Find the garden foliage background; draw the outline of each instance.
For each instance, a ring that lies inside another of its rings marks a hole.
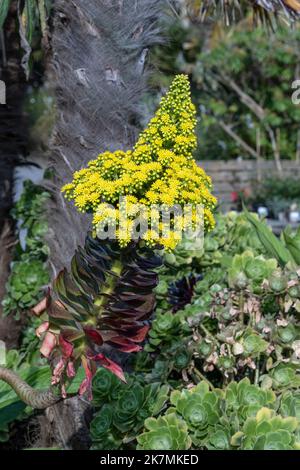
[[[120,23],[111,30],[109,20],[113,11],[92,1],[78,3],[78,8],[68,12],[68,2],[45,2],[25,2],[19,21],[15,2],[2,1],[0,10],[2,77],[6,82],[8,106],[1,108],[1,183],[4,189],[1,205],[1,283],[3,287],[0,320],[0,362],[17,373],[36,389],[48,388],[51,372],[47,359],[41,357],[36,330],[46,318],[32,315],[31,310],[43,297],[55,273],[70,260],[75,248],[87,231],[89,220],[67,209],[60,195],[61,182],[69,181],[73,170],[82,168],[101,151],[131,148],[139,132],[145,128],[176,74],[183,73],[189,76],[193,101],[196,106],[198,145],[194,155],[199,164],[204,160],[251,159],[255,165],[262,159],[275,160],[275,177],[261,174],[252,185],[241,190],[244,201],[254,210],[260,205],[266,205],[273,217],[300,204],[299,180],[282,178],[283,159],[300,163],[300,108],[291,101],[291,83],[300,76],[299,27],[270,17],[254,28],[251,9],[245,4],[234,22],[228,27],[221,18],[209,14],[202,23],[197,2],[154,2],[154,11],[139,1],[138,19],[143,26],[139,32],[132,27],[136,20],[126,2]],[[286,228],[278,239],[264,223],[246,211],[222,213],[216,209],[216,228],[205,236],[203,249],[198,248],[197,240],[185,238],[173,252],[164,254],[162,267],[157,268],[159,282],[155,290],[157,304],[142,352],[116,355],[125,370],[127,384],[122,383],[111,371],[100,367],[92,381],[93,400],[89,404],[77,397],[67,399],[70,411],[61,403],[41,413],[25,405],[5,382],[0,381],[0,450],[28,448],[143,449],[297,450],[300,445],[300,323],[300,230]],[[93,75],[101,78],[85,97],[85,67],[89,70],[93,61]],[[72,397],[84,377],[80,369],[66,391]],[[106,22],[110,30],[106,43],[96,36]],[[88,45],[84,37],[93,23],[96,43]],[[24,181],[22,169],[29,166],[35,181]],[[73,47],[76,42],[86,49],[84,59]],[[71,95],[80,81],[82,87],[76,101]],[[14,197],[14,191],[22,185],[21,197]],[[242,208],[235,197],[231,209]],[[53,49],[57,71],[51,67]],[[117,91],[111,96],[111,82]],[[68,76],[70,70],[76,70],[75,76]]]

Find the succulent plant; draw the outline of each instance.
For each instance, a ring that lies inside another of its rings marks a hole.
[[[43,294],[41,288],[49,283],[49,275],[44,262],[38,259],[29,260],[27,257],[13,263],[12,270],[9,280],[6,286],[6,296],[3,302],[4,309],[6,314],[18,309],[21,310],[27,309],[35,305],[40,299]]]
[[[216,215],[216,228],[205,236],[203,250],[203,255],[195,260],[197,265],[202,268],[212,268],[221,266],[224,260],[224,254],[232,256],[236,254],[240,254],[247,250],[251,249],[256,255],[263,254],[263,247],[255,231],[243,213],[239,214],[235,212],[229,212],[225,215],[220,213]]]
[[[208,434],[211,426],[217,424],[222,414],[220,403],[220,399],[217,393],[209,391],[209,387],[206,382],[202,382],[191,390],[192,391],[184,390],[182,392],[176,391],[172,392],[171,397],[171,403],[175,408],[176,412],[183,418],[187,425],[188,429],[192,434],[192,439],[194,443],[200,440],[204,440]]]
[[[193,328],[194,356],[198,367],[202,367],[205,372],[212,372],[217,369],[226,377],[231,379],[246,372],[254,379],[255,374],[265,374],[265,362],[269,357],[273,364],[284,359],[286,363],[299,364],[300,356],[300,351],[298,343],[300,336],[300,326],[298,312],[300,304],[296,289],[300,284],[299,274],[295,271],[288,268],[280,269],[274,260],[266,260],[266,267],[255,272],[256,279],[254,285],[249,277],[250,273],[246,268],[252,267],[252,260],[258,261],[251,253],[247,252],[241,255],[236,255],[232,261],[234,265],[229,272],[228,283],[233,282],[233,273],[237,273],[236,279],[239,285],[233,283],[231,287],[226,287],[226,282],[214,284],[210,287],[208,292],[204,292],[206,276],[195,285],[195,292],[191,306],[185,306],[181,329],[185,321]],[[271,281],[276,276],[280,281],[284,279],[283,287],[275,291]],[[291,297],[289,292],[291,288],[295,289],[295,297]],[[250,276],[254,277],[254,269]]]
[[[245,378],[238,382],[232,382],[226,387],[225,394],[225,405],[226,413],[237,413],[240,418],[244,420],[249,417],[254,416],[261,407],[275,407],[276,397],[272,390],[265,390],[250,383],[249,378]]]
[[[173,312],[177,312],[179,310],[183,309],[186,305],[190,304],[194,293],[194,287],[197,281],[201,277],[200,275],[196,276],[192,274],[189,275],[170,284],[168,288],[168,300],[172,308]]]
[[[247,249],[243,254],[234,256],[232,263],[228,272],[228,278],[229,286],[239,289],[243,289],[247,287],[251,289],[255,292],[259,291],[261,284],[264,279],[268,279],[277,268],[277,261],[274,259],[265,259],[262,255],[258,256],[254,256],[253,252]]]
[[[93,419],[90,426],[90,431],[92,439],[95,441],[105,438],[110,431],[112,426],[113,422],[114,411],[112,405],[106,404],[101,407],[101,412],[96,414]]]
[[[145,322],[151,316],[155,305],[155,295],[153,290],[157,283],[157,275],[153,270],[160,264],[160,260],[151,250],[132,247],[123,250],[109,242],[102,242],[87,236],[85,248],[77,251],[72,259],[70,274],[64,269],[58,276],[53,285],[53,292],[48,296],[46,308],[50,320],[39,329],[39,333],[45,336],[41,350],[42,354],[50,359],[53,365],[53,383],[62,385],[74,376],[79,364],[83,365],[86,376],[79,389],[80,394],[87,392],[91,398],[91,380],[98,365],[113,371],[118,377],[124,380],[124,375],[121,368],[103,354],[103,345],[105,344],[120,351],[130,353],[141,349],[139,344],[143,342],[150,326]]]
[[[142,423],[147,416],[147,407],[148,395],[151,389],[151,385],[146,386],[148,390],[144,390],[144,388],[141,384],[137,383],[133,383],[133,384],[121,390],[116,406],[116,410],[114,414],[114,424],[117,429],[122,432],[128,432],[133,425],[136,420],[139,421],[140,418]]]
[[[188,345],[186,344],[181,340],[179,340],[177,344],[175,342],[172,347],[173,348],[170,348],[169,352],[174,354],[174,361],[173,366],[175,370],[180,371],[187,368],[190,365],[192,354],[191,350],[190,350]]]
[[[299,421],[295,418],[291,417],[283,418],[279,415],[276,415],[275,411],[264,407],[256,413],[256,417],[248,418],[242,429],[232,436],[231,445],[242,450],[300,450],[300,445],[298,432],[299,430]]]
[[[193,444],[196,448],[221,449],[225,450],[230,448],[230,437],[237,429],[241,427],[247,418],[254,416],[262,407],[266,406],[275,407],[276,401],[276,395],[270,390],[264,390],[250,383],[249,379],[245,378],[239,382],[231,382],[224,391],[216,389],[210,390],[208,384],[203,381],[193,388],[189,390],[177,391],[172,392],[171,397],[171,404],[175,407],[168,410],[170,412],[176,412],[186,422]]]
[[[243,215],[239,216],[217,217],[216,233],[221,223],[222,243],[225,250],[220,261],[208,269],[201,265],[201,257],[193,260],[192,264],[194,276],[201,272],[201,279],[196,282],[190,304],[172,315],[170,303],[165,300],[172,281],[172,269],[160,273],[160,281],[163,303],[160,299],[156,319],[153,323],[146,350],[152,353],[154,361],[159,361],[163,371],[164,380],[177,380],[179,369],[174,359],[181,350],[177,345],[179,336],[187,353],[180,355],[185,365],[184,370],[195,381],[195,368],[204,373],[213,384],[221,387],[234,378],[240,378],[246,375],[253,381],[259,381],[267,387],[272,379],[268,375],[274,364],[283,360],[289,364],[299,364],[300,356],[299,342],[300,338],[299,322],[300,300],[300,272],[291,266],[279,267],[276,260],[266,258],[263,253],[263,246],[256,237],[255,248],[242,252],[242,246],[234,237],[241,232],[253,231]],[[209,233],[206,238],[213,238],[213,233]],[[154,364],[152,373],[157,376]],[[239,285],[235,285],[235,275]],[[227,223],[230,227],[226,232]],[[153,374],[149,371],[148,378]],[[189,366],[186,362],[190,358]]]
[[[139,444],[138,448],[148,450],[185,450],[183,442],[181,447],[173,440],[171,427],[176,423],[177,428],[184,429],[185,443],[189,437],[189,445],[194,449],[223,450],[285,450],[300,449],[300,422],[296,415],[299,404],[299,396],[293,399],[292,394],[285,393],[277,399],[273,391],[265,390],[258,386],[252,384],[245,378],[239,382],[231,382],[224,390],[216,389],[211,390],[207,382],[203,381],[193,388],[173,391],[171,395],[171,405],[163,416],[157,419],[151,418],[145,422],[146,432],[137,438]],[[172,416],[170,429],[166,430],[166,421]],[[277,413],[278,404],[281,415]]]
[[[195,229],[198,222],[202,222],[205,230],[213,228],[215,224],[212,212],[216,205],[217,200],[211,193],[211,180],[195,161],[192,154],[197,144],[195,129],[197,122],[195,118],[196,111],[191,99],[190,85],[187,75],[176,75],[166,96],[162,98],[159,108],[147,127],[140,135],[132,150],[111,152],[107,151],[100,154],[97,159],[89,162],[88,167],[75,172],[73,181],[64,186],[62,190],[65,194],[67,199],[72,200],[80,212],[93,212],[93,226],[95,233],[101,231],[114,224],[116,229],[114,233],[120,246],[125,247],[133,241],[143,240],[146,245],[152,248],[158,245],[165,247],[167,251],[173,251],[181,239],[178,235],[178,223],[185,229]],[[156,204],[171,208],[175,205],[183,206],[189,204],[194,216],[188,219],[179,213],[170,220],[167,235],[163,229],[164,222],[159,216],[159,224],[153,229],[151,224],[152,208]],[[142,203],[143,209],[143,223],[140,223],[140,234],[136,237],[135,219]],[[127,216],[125,225],[120,200],[126,196]],[[203,217],[200,221],[195,212],[197,204],[203,206]]]
[[[115,374],[114,374],[107,369],[100,368],[97,372],[93,378],[92,387],[93,385],[93,404],[96,406],[101,406],[105,403],[109,403],[112,401],[117,399],[122,385],[120,381]]]
[[[92,420],[90,429],[93,442],[93,448],[108,450],[105,446],[110,445],[109,449],[123,447],[135,440],[138,431],[143,427],[145,419],[152,416],[156,416],[163,408],[168,398],[169,386],[162,386],[158,383],[145,384],[141,377],[134,375],[127,377],[127,384],[122,383],[108,370],[99,369],[96,374],[93,380],[93,403],[99,409]]]
[[[243,348],[243,352],[242,354],[247,357],[251,355],[251,358],[256,358],[259,354],[264,352],[266,351],[268,346],[268,342],[261,338],[260,335],[250,329],[245,331],[245,332],[241,338],[240,343],[241,344]]]
[[[190,358],[190,364],[184,368],[192,372],[194,366],[211,375],[214,384],[219,385],[220,377],[215,372],[220,371],[226,382],[246,373],[253,380],[257,377],[266,375],[266,362],[269,358],[272,364],[283,359],[290,364],[299,364],[300,350],[298,343],[300,339],[300,326],[298,312],[300,308],[300,300],[297,296],[300,283],[299,272],[286,268],[279,268],[276,261],[272,259],[267,261],[262,273],[260,265],[259,274],[251,272],[251,277],[256,276],[255,284],[251,284],[252,280],[245,275],[246,283],[238,288],[234,286],[230,288],[224,269],[214,268],[204,273],[204,277],[195,284],[193,297],[190,304],[173,314],[170,309],[160,309],[152,325],[146,350],[165,363],[165,369],[169,375],[179,370],[176,366],[174,358],[181,349],[177,345],[179,335],[186,351],[184,359]],[[238,261],[239,267],[245,264],[249,276],[252,268],[252,261],[258,258],[248,251],[234,258],[228,258],[226,262]],[[285,278],[284,289],[275,292],[270,282],[274,277]],[[168,284],[164,276],[166,293]],[[295,297],[290,295],[290,288],[295,289],[292,293]],[[261,254],[258,260],[262,261]]]
[[[137,450],[186,450],[190,448],[191,444],[191,440],[188,434],[187,424],[172,413],[165,416],[157,418],[148,418],[145,422],[146,431],[137,437],[138,444],[137,446]]]
[[[280,405],[279,410],[280,414],[284,417],[293,416],[291,417],[296,417],[299,422],[300,422],[300,393],[297,389],[292,391],[288,391],[283,393],[280,399]]]
[[[291,364],[287,364],[281,363],[275,367],[270,371],[268,375],[270,386],[275,390],[284,390],[296,388],[299,388],[300,384],[300,376],[297,370],[299,368],[295,365]],[[261,380],[265,379],[262,375]]]
[[[46,262],[48,254],[48,248],[43,239],[47,230],[47,223],[44,218],[45,208],[45,204],[50,195],[39,186],[35,185],[30,181],[25,181],[22,195],[12,211],[12,215],[18,228],[20,240],[16,246],[14,253],[14,257],[11,267],[11,273],[6,286],[6,294],[2,303],[5,314],[14,313],[18,316],[20,312],[33,306],[40,300],[43,295],[43,289],[50,281]]]
[[[229,427],[225,424],[223,425],[219,425],[217,424],[214,428],[213,432],[208,436],[206,441],[205,443],[205,447],[209,450],[231,450],[230,439],[231,436]]]
[[[163,343],[164,347],[175,339],[180,330],[181,312],[174,314],[171,312],[167,312],[165,313],[157,314],[154,320],[153,320],[151,329],[149,333],[149,343],[145,347],[146,352],[151,352],[157,350],[159,346]]]
[[[165,253],[164,262],[163,273],[171,271],[174,277],[174,275],[180,278],[185,275],[190,273],[192,267],[197,264],[204,254],[204,250],[202,244],[202,240],[200,244],[198,238],[188,236],[184,234],[183,235],[182,240],[178,244],[172,253]]]

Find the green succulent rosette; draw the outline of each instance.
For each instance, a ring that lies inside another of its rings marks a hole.
[[[186,423],[177,417],[173,412],[163,417],[156,418],[148,418],[145,422],[145,427],[146,431],[137,437],[138,444],[137,446],[137,450],[186,450],[191,447],[191,440],[188,434],[188,429]]]
[[[271,385],[274,390],[278,390],[282,391],[290,389],[299,388],[300,386],[300,376],[297,370],[297,366],[292,364],[280,364],[275,367],[270,371],[268,375],[271,380]]]
[[[130,443],[135,442],[136,436],[144,426],[144,422],[147,418],[155,416],[161,412],[164,407],[169,395],[169,386],[158,383],[145,384],[141,376],[134,375],[130,376],[126,375],[127,383],[125,384],[119,381],[110,370],[99,369],[93,380],[93,403],[99,411],[95,414],[91,423],[90,430],[94,448],[106,450],[106,445],[114,446],[109,448],[131,448]],[[110,436],[109,443],[107,436]]]
[[[216,392],[211,392],[206,382],[202,382],[191,390],[176,391],[172,392],[171,397],[171,403],[175,408],[177,413],[183,418],[187,425],[188,429],[192,435],[192,439],[195,443],[200,439],[204,439],[208,434],[211,426],[213,426],[218,423],[222,413],[220,405],[219,394]]]
[[[283,418],[274,411],[264,407],[256,413],[256,417],[248,418],[241,431],[238,432],[232,437],[231,442],[232,446],[237,447],[241,450],[300,450],[300,443],[298,439],[299,421],[295,418],[291,417]]]
[[[231,382],[226,389],[224,397],[225,399],[225,405],[226,413],[236,412],[238,416],[244,420],[251,416],[255,416],[259,409],[266,406],[271,407],[275,405],[276,397],[272,390],[265,390],[250,383],[249,378],[245,378],[238,382]]]
[[[281,395],[280,406],[279,411],[283,417],[287,417],[289,416],[296,417],[300,423],[300,391],[297,390],[292,392],[290,391],[284,392],[282,396]]]

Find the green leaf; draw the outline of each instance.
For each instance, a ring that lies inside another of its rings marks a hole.
[[[26,404],[20,401],[16,401],[0,409],[0,424],[1,428],[17,419],[21,413],[25,410],[26,406]]]
[[[31,44],[36,24],[36,5],[35,0],[26,0],[25,7],[23,12],[23,16],[26,27],[26,37],[29,43]]]
[[[288,231],[284,230],[283,235],[286,246],[297,265],[300,265],[300,232],[295,237],[291,237],[287,232]]]
[[[244,212],[247,219],[252,225],[255,229],[258,236],[261,242],[271,257],[276,258],[281,265],[284,266],[290,261],[294,261],[289,251],[285,247],[281,241],[270,231],[266,224],[259,220],[244,207]]]
[[[47,6],[45,2],[45,0],[38,0],[38,7],[39,11],[40,25],[43,38],[44,37],[46,36],[47,30]]]
[[[11,1],[12,0],[1,0],[0,7],[0,30],[2,29],[8,13]]]
[[[9,385],[1,381],[0,384],[0,427],[15,420],[26,407],[26,406],[19,398]],[[19,371],[18,370],[18,375],[30,385],[37,389],[45,389],[49,387],[51,376],[50,368],[48,366],[36,367],[26,366]]]

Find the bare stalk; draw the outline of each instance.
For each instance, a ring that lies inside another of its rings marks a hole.
[[[56,391],[52,386],[47,390],[40,391],[34,389],[19,377],[16,373],[9,369],[0,366],[0,380],[2,380],[12,387],[12,388],[23,402],[35,409],[44,409],[57,403],[61,398],[56,392]]]

